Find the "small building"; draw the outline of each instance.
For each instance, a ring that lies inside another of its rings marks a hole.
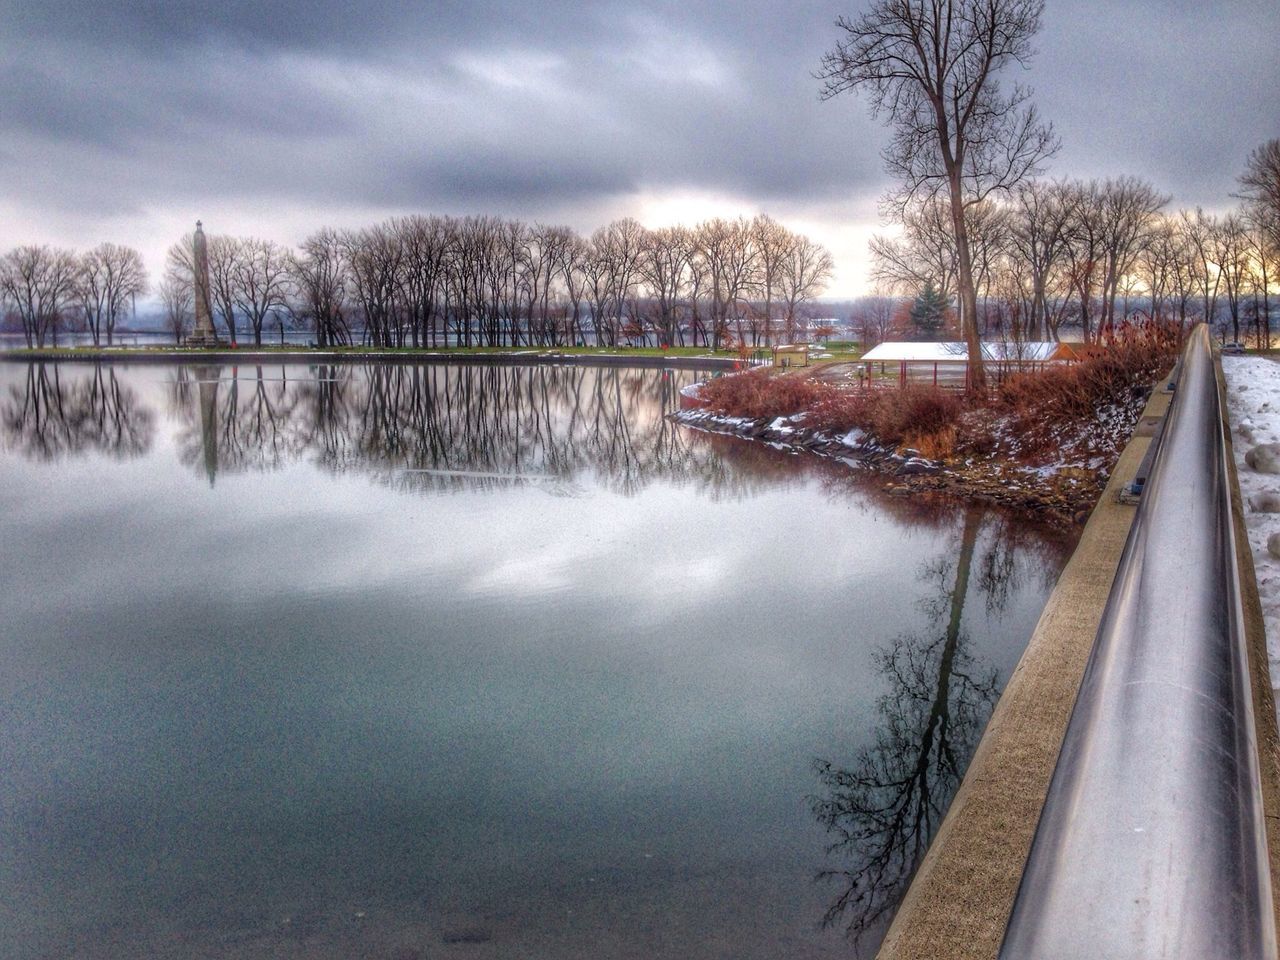
[[[809,349],[807,344],[780,344],[773,347],[773,363],[775,367],[807,367],[809,363]]]

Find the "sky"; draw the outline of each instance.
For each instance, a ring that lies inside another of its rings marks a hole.
[[[337,0],[111,2],[107,0],[0,0],[0,250],[35,241],[83,249],[105,240],[137,246],[158,278],[166,248],[201,218],[210,232],[261,236],[293,245],[319,226],[356,227],[404,213],[495,214],[589,230],[629,215],[652,227],[763,212],[827,245],[837,262],[829,296],[868,293],[866,240],[886,228],[877,202],[892,186],[879,157],[890,133],[855,95],[820,102],[819,58],[839,40],[835,17],[860,13],[868,0],[562,2]],[[1172,207],[1226,208],[1249,151],[1280,133],[1279,2],[1268,0],[1048,0],[1031,67],[1008,78],[1034,87],[1036,104],[1063,141],[1047,173],[1069,177],[1143,176],[1172,197]]]

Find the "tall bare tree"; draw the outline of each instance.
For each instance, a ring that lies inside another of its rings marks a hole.
[[[1051,321],[1049,294],[1054,273],[1063,260],[1073,209],[1074,192],[1066,182],[1047,182],[1035,180],[1020,184],[1014,194],[1013,206],[1014,214],[1010,224],[1009,240],[1015,255],[1025,263],[1031,288],[1027,332],[1029,339],[1039,339],[1042,333],[1057,339],[1057,328]]]
[[[1212,235],[1214,253],[1213,258],[1220,276],[1222,289],[1226,297],[1233,338],[1237,343],[1240,339],[1241,304],[1250,278],[1250,263],[1251,253],[1249,237],[1243,217],[1239,213],[1233,212],[1228,214],[1219,221]]]
[[[1179,229],[1185,239],[1191,257],[1192,269],[1196,287],[1201,296],[1203,320],[1213,328],[1216,321],[1217,305],[1221,283],[1221,271],[1216,259],[1217,254],[1215,238],[1220,229],[1218,219],[1197,208],[1194,212],[1182,211],[1179,221]]]
[[[186,282],[172,272],[168,272],[162,279],[158,287],[158,292],[163,309],[166,328],[173,334],[175,344],[181,344],[191,327],[192,320],[193,290],[190,282]]]
[[[347,319],[350,301],[350,278],[344,253],[342,236],[330,229],[323,229],[304,240],[299,251],[290,258],[290,270],[293,287],[293,309],[314,327],[317,344],[322,347],[350,344],[350,334]]]
[[[1273,228],[1280,232],[1280,139],[1273,139],[1261,145],[1252,152],[1248,160],[1246,170],[1240,177],[1243,198],[1251,204],[1269,211]]]
[[[976,390],[986,386],[977,322],[977,298],[966,210],[996,191],[1007,191],[1038,171],[1040,164],[1056,151],[1057,141],[1050,126],[1041,123],[1025,87],[1002,90],[996,75],[1008,65],[1028,65],[1033,51],[1031,42],[1040,25],[1044,0],[874,0],[868,10],[855,20],[841,18],[836,23],[845,36],[822,60],[823,98],[830,98],[847,91],[866,91],[874,116],[884,116],[894,125],[894,137],[883,155],[889,170],[900,179],[899,206],[921,196],[947,196],[956,246],[961,313],[968,347],[971,384]]]
[[[140,254],[136,249],[104,242],[80,257],[76,288],[76,296],[95,345],[100,345],[104,328],[108,345],[112,345],[116,324],[138,297],[146,293],[148,287],[147,274]]]
[[[56,344],[57,328],[74,299],[79,269],[78,260],[73,252],[44,245],[24,245],[9,251],[0,261],[0,292],[20,318],[27,346],[43,347],[51,333]]]
[[[825,247],[802,235],[789,233],[787,245],[779,265],[779,290],[785,306],[785,322],[787,339],[794,339],[797,328],[798,311],[802,304],[819,296],[826,287],[834,271],[834,261]]]
[[[1125,279],[1134,268],[1137,258],[1157,219],[1158,212],[1169,200],[1168,196],[1159,194],[1149,182],[1132,177],[1105,180],[1100,189],[1100,251],[1102,259],[1102,311],[1100,321],[1102,328],[1115,325],[1115,301]]]
[[[256,345],[261,345],[263,325],[269,315],[284,311],[287,306],[288,279],[288,257],[286,251],[272,241],[253,238],[246,238],[239,241],[233,262],[233,301],[238,311],[249,323]]]
[[[668,346],[676,344],[679,333],[678,306],[686,291],[690,262],[694,249],[694,242],[688,230],[680,227],[657,229],[648,233],[639,262],[639,271],[656,303],[657,313],[657,326],[660,342]]]

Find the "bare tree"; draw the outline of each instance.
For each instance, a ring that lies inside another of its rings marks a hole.
[[[1216,218],[1205,214],[1198,207],[1193,214],[1184,210],[1180,216],[1179,229],[1184,237],[1191,257],[1192,271],[1197,289],[1201,296],[1203,320],[1212,327],[1216,323],[1217,305],[1221,282],[1221,271],[1215,259],[1217,255],[1215,237],[1219,230],[1219,224]]]
[[[1220,220],[1212,233],[1213,259],[1217,267],[1223,291],[1226,296],[1233,340],[1238,342],[1240,338],[1241,303],[1249,280],[1250,266],[1250,242],[1243,218],[1239,213],[1230,213]]]
[[[782,275],[786,270],[785,260],[793,254],[795,235],[764,213],[755,217],[751,224],[752,240],[758,252],[759,283],[763,308],[764,337],[766,344],[772,344],[773,306],[775,292],[783,285]],[[786,340],[793,340],[795,336],[794,309],[794,304],[787,314],[785,334]],[[753,328],[753,338],[759,343],[758,331]]]
[[[718,350],[729,331],[729,320],[733,318],[738,340],[743,341],[742,322],[749,297],[758,284],[759,256],[753,240],[750,224],[742,218],[732,221],[715,218],[697,226],[696,235],[699,253],[706,268],[712,327],[711,338],[713,348]]]
[[[232,283],[231,294],[235,309],[248,321],[256,344],[261,346],[264,321],[274,312],[284,310],[287,305],[288,261],[286,251],[272,241],[246,237],[238,242],[230,260]]]
[[[1007,191],[1038,171],[1039,165],[1057,150],[1051,127],[1041,124],[1026,88],[1001,89],[996,75],[1007,65],[1028,65],[1032,54],[1031,40],[1039,28],[1044,0],[876,0],[858,20],[841,19],[836,22],[845,36],[822,60],[823,98],[861,89],[868,93],[874,116],[885,116],[895,126],[893,139],[883,155],[889,170],[901,180],[899,207],[920,196],[948,197],[957,256],[961,311],[969,355],[970,381],[975,390],[986,386],[977,327],[977,300],[966,210],[996,191]]]
[[[1270,212],[1270,217],[1275,229],[1280,230],[1280,139],[1273,139],[1256,148],[1250,155],[1245,173],[1240,176],[1241,195],[1247,202]]]
[[[1270,344],[1270,282],[1280,262],[1280,139],[1273,139],[1256,148],[1250,155],[1245,172],[1240,177],[1241,197],[1245,200],[1255,267],[1258,282],[1255,289],[1255,301],[1260,291],[1260,301],[1255,304],[1254,311],[1266,344]]]
[[[170,271],[164,276],[159,285],[158,291],[163,309],[166,328],[173,334],[175,344],[181,344],[190,329],[192,321],[193,292],[191,284]]]
[[[427,344],[436,345],[437,307],[443,282],[448,241],[447,224],[440,218],[416,215],[391,221],[389,227],[398,237],[404,257],[395,276],[401,313],[413,347]]]
[[[350,279],[344,254],[342,236],[330,229],[323,229],[304,240],[299,251],[290,260],[295,312],[315,329],[317,344],[322,347],[350,344],[350,334],[347,319],[349,309]]]
[[[1280,266],[1280,237],[1275,236],[1265,211],[1255,206],[1248,206],[1244,213],[1253,295],[1252,313],[1256,324],[1259,345],[1266,349],[1270,349],[1270,286]]]
[[[864,352],[874,346],[888,339],[892,333],[900,302],[894,297],[879,295],[874,295],[860,299],[850,318],[861,339],[861,345]]]
[[[802,235],[789,234],[786,248],[779,264],[779,288],[786,310],[785,319],[787,339],[794,339],[796,331],[798,310],[804,303],[817,297],[823,292],[834,271],[834,261],[825,247]]]
[[[1096,181],[1075,184],[1066,250],[1069,268],[1068,277],[1069,287],[1076,293],[1084,341],[1089,342],[1094,339],[1093,312],[1103,273],[1104,206],[1101,188]]]
[[[694,251],[694,241],[688,230],[680,226],[649,231],[638,266],[641,275],[656,303],[657,311],[657,328],[661,344],[669,345],[676,344],[679,335],[678,305],[685,294],[689,277],[690,261]]]
[[[366,340],[377,346],[393,346],[398,292],[398,279],[403,257],[403,249],[396,231],[388,225],[381,224],[356,232],[348,232],[341,238],[356,301],[361,309]]]
[[[148,286],[146,271],[140,253],[133,248],[104,243],[80,256],[76,288],[76,298],[95,345],[100,345],[102,332],[105,327],[108,346],[112,344],[116,324],[137,297],[145,294]]]
[[[1049,294],[1055,270],[1059,268],[1064,257],[1074,205],[1074,191],[1064,182],[1029,181],[1019,186],[1014,194],[1012,219],[1010,223],[1009,238],[1013,254],[1025,262],[1030,286],[1030,298],[1027,331],[1029,339],[1038,339],[1042,333],[1057,339],[1057,325],[1050,322]]]
[[[1158,212],[1170,200],[1167,196],[1159,194],[1151,184],[1132,176],[1105,181],[1100,188],[1099,249],[1102,259],[1102,309],[1100,324],[1102,328],[1112,328],[1115,323],[1115,301],[1123,283],[1134,267],[1138,256],[1156,220]]]
[[[951,227],[949,204],[933,197],[912,202],[901,209],[902,235],[898,238],[873,237],[870,246],[873,261],[872,278],[876,285],[899,294],[912,293],[929,283],[949,300],[955,295],[957,264],[954,233]]]
[[[26,245],[10,250],[0,261],[0,291],[20,318],[27,346],[43,347],[48,336],[52,333],[55,344],[58,325],[73,301],[80,266],[74,252],[42,245]]]

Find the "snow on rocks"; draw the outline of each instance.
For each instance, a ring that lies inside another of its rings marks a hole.
[[[844,462],[903,464],[912,459],[885,448],[860,430],[854,429],[841,436],[805,427],[803,414],[755,419],[728,416],[706,409],[684,409],[671,415],[677,422],[710,432],[724,433],[762,441],[776,448],[797,452],[801,450],[834,457]],[[928,466],[931,473],[939,468],[930,461],[920,460],[919,464]],[[913,472],[927,472],[917,468]]]
[[[1280,492],[1274,491],[1265,491],[1248,497],[1249,506],[1252,511],[1260,513],[1280,513]]]
[[[1245,464],[1259,473],[1272,474],[1280,474],[1280,444],[1272,443],[1264,443],[1252,447],[1245,455]]]
[[[1271,674],[1274,687],[1280,680],[1280,475],[1280,362],[1258,356],[1224,356],[1222,361],[1227,387],[1228,412],[1232,427],[1237,469],[1242,496],[1248,504],[1244,520],[1254,563],[1264,617]]]

